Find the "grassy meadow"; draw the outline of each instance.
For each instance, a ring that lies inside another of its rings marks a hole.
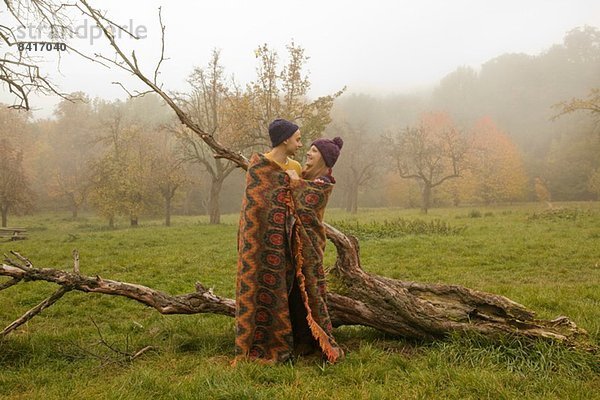
[[[459,399],[600,399],[600,357],[545,343],[528,343],[509,338],[497,343],[474,337],[455,337],[434,343],[418,343],[388,336],[364,327],[339,327],[334,332],[348,357],[337,365],[324,365],[312,357],[277,366],[243,363],[233,368],[234,319],[215,315],[166,316],[133,301],[104,295],[72,292],[0,342],[0,398],[13,399],[356,399],[454,398]],[[367,271],[399,279],[457,284],[506,296],[536,311],[541,319],[566,315],[589,332],[592,340],[600,346],[600,203],[562,203],[563,210],[549,213],[539,204],[470,208],[434,209],[425,217],[416,210],[392,209],[361,210],[355,217],[335,208],[327,211],[326,220],[361,238],[362,263]],[[173,217],[173,227],[164,227],[161,220],[142,220],[140,228],[130,229],[124,219],[114,230],[93,215],[72,219],[66,214],[44,214],[9,218],[9,225],[29,228],[29,239],[17,242],[0,242],[2,253],[15,250],[30,258],[36,266],[72,269],[71,250],[79,249],[83,274],[143,284],[174,294],[190,293],[198,280],[222,296],[235,296],[237,214],[224,216],[221,226],[209,226],[205,217]],[[55,285],[28,281],[0,292],[0,325],[4,327],[55,290]],[[132,362],[98,343],[101,337],[115,348],[131,354],[148,345],[153,348]],[[336,256],[329,242],[324,263],[331,266]],[[421,224],[405,223],[421,219]]]

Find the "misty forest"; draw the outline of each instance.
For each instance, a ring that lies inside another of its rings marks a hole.
[[[134,78],[136,87],[121,81],[122,99],[106,99],[81,91],[64,93],[43,70],[38,53],[17,50],[9,25],[0,27],[4,55],[0,67],[3,92],[12,100],[0,106],[0,201],[3,262],[0,268],[0,398],[284,398],[398,398],[398,389],[412,398],[592,398],[600,392],[598,348],[600,311],[600,27],[576,26],[539,54],[503,53],[489,59],[478,68],[458,65],[429,88],[393,94],[353,90],[350,85],[319,97],[311,97],[311,48],[291,39],[284,48],[256,42],[252,81],[239,81],[224,61],[227,47],[196,56],[198,64],[188,70],[185,89],[175,91],[161,84],[161,65],[168,62],[169,28],[157,17],[163,46],[154,66],[139,66],[137,56],[110,33],[115,22],[83,0],[61,9],[57,1],[4,1],[2,14],[22,23],[37,18],[56,28],[67,29],[69,13],[83,15],[103,30],[107,53],[88,55],[69,45],[69,56],[81,58],[92,66],[99,63]],[[230,365],[233,354],[238,221],[250,155],[270,151],[268,125],[274,118],[285,118],[300,125],[303,147],[295,159],[304,165],[305,151],[316,138],[341,136],[345,143],[334,172],[336,183],[325,213],[327,301],[335,333],[347,356],[335,366],[309,359],[277,366]],[[60,98],[50,117],[36,117],[34,94]]]

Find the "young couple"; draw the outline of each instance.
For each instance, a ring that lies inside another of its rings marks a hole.
[[[246,186],[243,198],[238,235],[238,264],[236,294],[236,360],[251,359],[268,363],[284,362],[295,356],[302,356],[314,353],[333,363],[343,357],[343,352],[332,336],[332,327],[326,303],[327,292],[323,264],[323,254],[326,240],[325,229],[322,223],[324,210],[335,181],[331,170],[339,156],[343,143],[340,138],[315,140],[308,151],[306,164],[303,169],[298,162],[290,158],[302,147],[300,130],[294,123],[277,118],[268,127],[273,150],[265,154],[254,154],[251,158],[246,177]]]
[[[306,155],[306,164],[303,170],[297,161],[288,158],[295,155],[297,151],[302,147],[301,134],[297,125],[282,119],[276,119],[269,125],[269,133],[272,144],[272,150],[264,155],[265,157],[279,165],[293,179],[300,179],[300,175],[303,179],[319,181],[330,183],[336,183],[332,175],[332,169],[339,156],[343,143],[342,139],[337,137],[332,140],[328,139],[318,139],[313,142]]]

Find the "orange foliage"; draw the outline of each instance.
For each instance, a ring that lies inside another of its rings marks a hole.
[[[521,155],[519,151],[508,135],[501,131],[488,116],[480,120],[474,127],[472,135],[472,149],[469,159],[471,166],[472,182],[469,183],[474,186],[474,192],[475,198],[488,204],[494,202],[519,200],[523,198],[528,180]]]

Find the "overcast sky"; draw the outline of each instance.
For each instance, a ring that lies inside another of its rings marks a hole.
[[[186,78],[195,66],[206,65],[214,48],[220,49],[226,72],[234,74],[239,82],[245,83],[254,77],[256,64],[253,51],[259,44],[267,43],[284,57],[286,44],[293,40],[304,48],[310,57],[308,68],[312,84],[311,97],[326,94],[347,86],[349,92],[396,93],[414,91],[430,87],[458,66],[467,65],[477,68],[489,59],[508,52],[538,53],[555,43],[560,43],[566,32],[574,27],[586,25],[600,26],[600,0],[527,0],[481,1],[469,0],[383,1],[373,0],[352,3],[348,1],[222,1],[90,0],[96,7],[106,10],[112,20],[136,29],[145,37],[136,41],[122,39],[128,49],[135,48],[147,74],[151,76],[160,53],[160,35],[158,27],[158,7],[162,6],[163,20],[166,26],[166,56],[170,59],[163,63],[161,81],[168,90],[185,90]],[[142,88],[138,83],[114,69],[110,70],[75,56],[63,55],[59,70],[51,60],[43,66],[64,92],[79,90],[108,99],[125,98],[123,90],[110,82],[119,80],[131,88]],[[89,54],[101,51],[107,55],[104,38],[92,38],[93,31],[81,21],[75,21],[87,37],[72,42]],[[36,116],[49,116],[56,103],[56,99],[35,97]],[[0,97],[0,101],[13,102],[4,89]],[[22,40],[36,40],[35,36]]]

